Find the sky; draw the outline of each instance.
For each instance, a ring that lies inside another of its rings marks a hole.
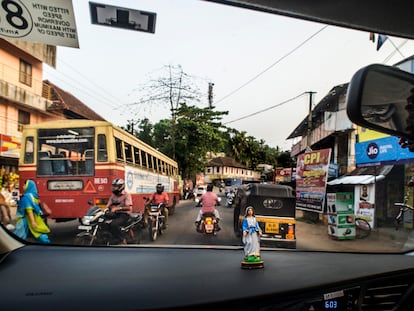
[[[45,65],[44,77],[75,96],[107,120],[119,126],[124,126],[131,120],[147,118],[153,123],[170,116],[168,107],[134,105],[142,95],[140,88],[150,80],[165,76],[165,67],[180,65],[185,73],[192,76],[204,95],[200,103],[189,103],[205,108],[208,104],[208,83],[214,83],[213,94],[213,104],[218,111],[230,111],[221,121],[227,125],[265,142],[269,146],[288,151],[296,140],[285,140],[307,115],[309,107],[309,96],[306,92],[315,92],[313,99],[314,106],[335,86],[349,82],[355,72],[362,67],[374,63],[392,65],[414,54],[414,42],[402,38],[390,37],[377,52],[375,43],[369,40],[369,33],[332,26],[196,0],[107,0],[94,2],[156,13],[155,34],[91,24],[88,0],[72,0],[73,4],[80,48],[58,47],[56,69]]]

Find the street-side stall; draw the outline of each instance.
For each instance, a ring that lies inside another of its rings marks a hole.
[[[344,176],[328,182],[328,195],[344,193],[349,193],[348,199],[351,195],[353,200],[346,201],[348,208],[345,212],[345,214],[352,212],[355,217],[362,218],[369,222],[371,228],[375,228],[375,191],[376,183],[385,179],[385,175],[366,175]],[[328,209],[328,222],[329,220],[329,207]],[[336,188],[337,191],[333,192]],[[346,190],[349,192],[344,192]]]
[[[355,226],[354,203],[354,194],[351,192],[338,192],[336,193],[327,193],[327,205],[328,227],[328,235],[334,238],[339,240],[346,239],[355,239]]]

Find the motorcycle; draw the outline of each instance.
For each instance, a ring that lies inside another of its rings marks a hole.
[[[82,231],[76,235],[74,245],[115,245],[120,244],[121,241],[113,236],[109,229],[114,217],[114,213],[112,213],[107,209],[102,209],[96,206],[91,206],[81,220],[82,224],[78,226],[78,229]],[[133,212],[128,216],[130,216],[125,226],[121,227],[121,230],[127,234],[127,244],[139,244],[140,242],[141,230],[144,224],[142,214]]]
[[[197,228],[196,229],[197,232],[202,233],[209,236],[216,236],[218,231],[220,231],[220,226],[219,228],[218,221],[214,213],[203,213],[201,217],[200,222]],[[200,200],[196,199],[197,203],[196,207],[200,207],[202,206],[202,202]],[[220,197],[219,200],[220,202]]]
[[[149,202],[149,199],[145,198],[143,198],[147,200],[146,207],[146,211],[148,214],[148,228],[149,236],[151,241],[155,241],[157,238],[159,233],[159,235],[160,235],[164,234],[165,230],[165,217],[162,213],[162,209],[164,205],[163,203],[157,204],[153,204]]]

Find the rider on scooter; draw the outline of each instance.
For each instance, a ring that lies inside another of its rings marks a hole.
[[[112,194],[110,198],[106,207],[110,212],[114,213],[114,218],[110,225],[110,230],[114,237],[119,239],[121,242],[121,244],[126,244],[126,234],[121,229],[122,226],[126,225],[130,214],[132,210],[132,198],[130,194],[125,191],[125,181],[120,178],[116,178],[112,183]]]
[[[201,204],[202,206],[199,212],[195,222],[196,228],[198,231],[202,215],[205,213],[214,213],[217,223],[217,230],[220,230],[220,227],[218,225],[219,219],[220,221],[220,216],[218,210],[214,206],[219,205],[219,201],[218,196],[212,191],[213,189],[213,185],[208,183],[207,188],[207,192],[202,195],[200,199]]]

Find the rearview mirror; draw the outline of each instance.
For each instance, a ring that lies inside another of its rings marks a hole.
[[[414,140],[414,75],[394,67],[376,64],[362,68],[356,72],[352,78],[348,88],[347,97],[347,113],[350,120],[354,123],[366,128],[389,134],[393,136],[403,137],[409,140]]]

